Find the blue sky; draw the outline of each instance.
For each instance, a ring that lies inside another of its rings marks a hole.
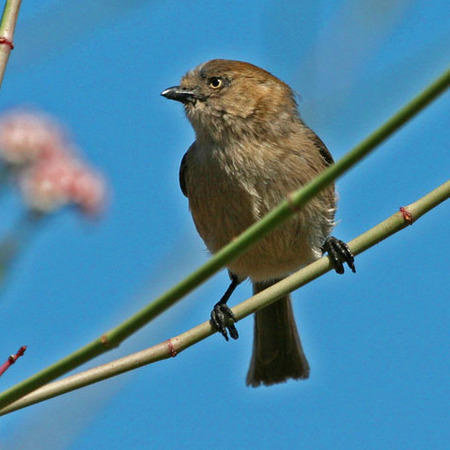
[[[29,345],[26,355],[1,378],[1,389],[14,385],[117,325],[207,260],[208,255],[190,220],[186,202],[178,187],[178,164],[194,136],[180,106],[159,96],[162,90],[177,83],[182,74],[199,63],[216,57],[243,60],[262,66],[291,85],[300,94],[300,115],[321,136],[337,160],[447,68],[450,54],[450,6],[446,0],[349,1],[235,1],[222,2],[82,1],[23,1],[13,51],[2,88],[0,110],[27,103],[54,114],[70,126],[85,156],[106,175],[113,189],[110,207],[102,221],[86,223],[71,210],[60,213],[39,229],[10,272],[0,291],[0,362],[22,345]],[[176,357],[6,416],[0,421],[0,447],[11,449],[217,448],[298,448],[313,449],[446,448],[449,439],[448,356],[448,303],[449,205],[443,204],[407,229],[357,258],[357,273],[340,276],[330,273],[294,294],[294,306],[303,344],[312,368],[310,380],[251,390],[244,383],[251,350],[252,318],[239,322],[240,340],[229,343],[215,335]],[[447,180],[450,166],[449,96],[448,92],[338,182],[340,197],[336,235],[348,241]],[[203,322],[229,282],[223,271],[115,350],[84,367],[90,367],[147,347]],[[21,212],[21,202],[13,192],[1,199],[0,232],[7,230]],[[252,292],[247,282],[232,296],[231,305],[243,300]]]

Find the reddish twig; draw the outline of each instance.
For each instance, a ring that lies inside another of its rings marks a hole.
[[[15,355],[10,355],[6,361],[6,362],[1,365],[0,368],[0,378],[6,370],[12,365],[16,362],[16,360],[24,354],[27,348],[27,346],[21,346]]]

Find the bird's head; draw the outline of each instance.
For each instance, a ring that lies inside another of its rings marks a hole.
[[[200,65],[186,74],[181,80],[180,85],[168,88],[161,93],[166,98],[179,101],[184,105],[187,116],[197,134],[197,138],[202,137],[220,142],[229,139],[252,137],[258,133],[280,133],[294,121],[298,119],[297,106],[293,92],[289,86],[268,72],[249,63],[237,61],[216,59]]]

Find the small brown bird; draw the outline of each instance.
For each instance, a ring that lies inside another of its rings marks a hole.
[[[164,97],[183,103],[186,114],[195,131],[196,139],[182,159],[180,170],[180,187],[187,197],[195,225],[209,250],[214,253],[275,207],[291,193],[309,182],[334,161],[322,140],[299,118],[294,94],[290,87],[267,71],[245,62],[216,59],[200,65],[182,78],[180,85],[162,91]],[[228,265],[231,284],[210,315],[214,326],[228,341],[228,331],[233,340],[238,338],[234,315],[226,303],[238,284],[249,277],[253,284],[253,292],[258,293],[296,270],[320,257],[326,250],[338,274],[344,272],[343,261],[355,272],[352,254],[345,243],[331,236],[336,208],[335,186],[329,186],[293,217]],[[246,383],[251,386],[268,385],[283,382],[290,378],[305,379],[309,377],[310,368],[302,348],[293,313],[290,295],[255,313],[253,353]]]

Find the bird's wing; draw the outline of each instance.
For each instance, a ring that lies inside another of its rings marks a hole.
[[[181,161],[179,172],[179,183],[181,190],[186,197],[188,197],[187,179],[188,161],[187,163],[189,153],[191,153],[195,152],[196,146],[196,142],[195,140],[193,144],[192,144],[184,155]]]
[[[334,162],[333,158],[326,146],[320,138],[314,133],[314,140],[315,144],[318,149],[320,154],[322,157],[324,161],[326,166],[331,166]]]
[[[186,155],[187,157],[187,152],[186,152],[183,157],[181,161],[179,172],[179,183],[182,193],[187,197],[188,197],[186,185],[186,178],[185,180],[187,169],[187,160]]]

